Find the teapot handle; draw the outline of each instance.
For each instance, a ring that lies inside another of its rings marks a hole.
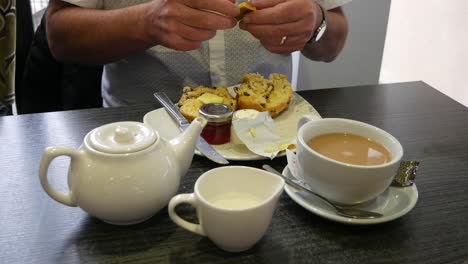
[[[191,223],[181,218],[175,211],[175,207],[180,204],[185,203],[187,203],[197,208],[198,199],[194,196],[196,195],[192,193],[190,194],[180,194],[173,197],[170,201],[168,207],[168,212],[170,217],[175,223],[189,231],[196,233],[203,236],[207,236],[203,230],[202,226],[198,224]]]
[[[50,185],[47,176],[47,172],[50,164],[53,159],[59,156],[68,156],[71,158],[71,162],[78,157],[79,153],[78,151],[72,148],[68,147],[47,147],[44,152],[40,163],[39,174],[40,181],[43,188],[50,197],[59,202],[66,205],[71,206],[77,206],[75,199],[70,192],[64,193],[58,191]]]

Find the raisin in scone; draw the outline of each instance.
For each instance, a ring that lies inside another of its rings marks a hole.
[[[180,111],[188,120],[190,122],[194,119],[199,116],[198,110],[202,105],[210,103],[222,103],[230,106],[233,110],[233,111],[237,110],[237,103],[236,98],[232,97],[227,88],[223,86],[219,86],[215,88],[210,88],[202,86],[199,86],[195,88],[186,87],[183,89],[183,93],[178,103]]]
[[[238,98],[238,109],[254,109],[261,112],[268,111],[272,117],[275,117],[288,107],[292,96],[292,88],[290,83],[288,80],[286,75],[276,73],[270,74],[269,79],[265,79],[262,75],[251,73],[244,75],[241,85],[237,90]]]

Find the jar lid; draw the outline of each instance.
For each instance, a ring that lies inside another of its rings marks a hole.
[[[219,103],[208,103],[210,104],[205,104],[199,108],[199,114],[203,117],[209,122],[224,122],[232,119],[232,116],[233,112],[231,107],[225,104]]]
[[[156,141],[158,137],[152,128],[145,124],[138,122],[129,121],[127,122],[116,122],[101,126],[91,131],[86,140],[90,147],[99,151],[112,154],[125,154],[140,151],[152,145]]]

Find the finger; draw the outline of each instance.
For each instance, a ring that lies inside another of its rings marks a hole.
[[[244,23],[259,24],[280,24],[287,23],[299,20],[303,17],[303,11],[301,5],[295,5],[290,2],[286,2],[278,5],[272,8],[268,8],[251,12],[244,16],[243,21]]]
[[[204,41],[212,38],[216,34],[216,30],[208,30],[199,28],[191,27],[174,21],[168,24],[169,27],[172,28],[171,32],[175,32],[178,35],[188,40],[197,41]]]
[[[176,34],[168,34],[163,38],[160,44],[166,47],[171,48],[175,50],[182,51],[187,51],[194,50],[198,49],[201,45],[201,41],[197,41],[189,40],[180,36]]]
[[[276,37],[264,38],[261,41],[262,45],[267,46],[271,46],[271,47],[275,46],[290,47],[303,47],[305,43],[308,39],[306,36],[302,35],[284,35],[280,37]],[[285,37],[287,38],[283,40],[284,36]]]
[[[300,44],[293,45],[289,45],[283,44],[285,45],[264,45],[265,49],[266,49],[272,53],[281,54],[285,54],[290,53],[301,50],[302,49],[304,45],[298,45]]]
[[[210,12],[190,8],[181,4],[177,8],[173,8],[168,12],[173,12],[173,14],[168,14],[168,17],[176,17],[177,21],[184,24],[188,26],[195,27],[203,29],[211,30],[228,29],[233,27],[237,24],[233,17],[228,17]]]
[[[286,0],[256,0],[252,1],[249,1],[248,3],[256,7],[258,10],[266,8],[273,7],[281,3],[286,2]]]
[[[239,8],[232,2],[224,0],[181,0],[181,2],[185,4],[187,6],[191,7],[195,9],[202,9],[209,10],[217,12],[226,16],[233,17],[237,16],[239,13]]]
[[[259,39],[268,38],[280,38],[286,35],[290,36],[297,35],[304,35],[307,39],[307,35],[310,39],[310,33],[313,31],[312,24],[306,20],[297,21],[290,23],[277,25],[267,24],[264,25],[260,24],[248,24],[240,23],[240,28],[244,30],[248,31],[254,36]]]

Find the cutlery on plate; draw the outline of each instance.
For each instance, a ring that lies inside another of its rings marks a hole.
[[[190,124],[186,118],[182,115],[178,109],[164,92],[155,92],[154,96],[164,107],[168,113],[178,125],[180,130],[183,131],[188,128]],[[230,163],[209,144],[200,136],[197,141],[196,147],[202,155],[215,162],[221,164],[228,164]]]
[[[339,206],[333,203],[327,199],[309,189],[308,187],[293,179],[282,174],[275,169],[270,166],[265,164],[263,165],[263,169],[276,174],[284,179],[286,183],[295,188],[303,190],[310,194],[314,195],[324,201],[330,205],[335,209],[337,214],[342,216],[351,218],[368,219],[378,218],[383,216],[382,214],[374,212],[353,208],[348,208]]]

